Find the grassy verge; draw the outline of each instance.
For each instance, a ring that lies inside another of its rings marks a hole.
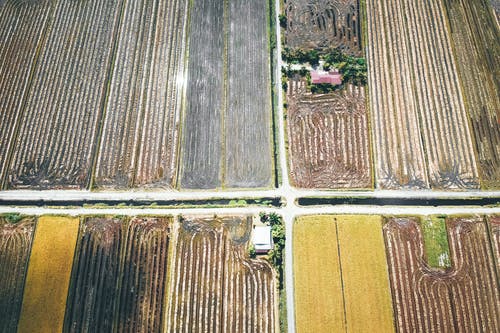
[[[424,242],[424,246],[427,262],[431,267],[445,269],[451,267],[451,263],[447,233],[445,216],[429,216],[431,217],[426,217],[421,220],[421,226]]]

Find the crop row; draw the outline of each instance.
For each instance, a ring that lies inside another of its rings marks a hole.
[[[189,32],[189,53],[187,99],[181,147],[180,188],[196,188],[211,189],[225,186],[232,187],[268,187],[271,183],[272,164],[271,143],[271,124],[270,67],[267,30],[268,22],[268,1],[263,0],[251,1],[204,1],[196,0],[192,7]]]
[[[174,185],[176,173],[177,143],[182,95],[182,81],[184,77],[185,39],[185,29],[188,2],[180,1],[159,2],[150,0],[126,2],[118,35],[114,65],[110,83],[109,94],[106,102],[104,124],[95,174],[94,185],[100,187],[128,188],[134,186],[148,187],[153,186],[170,188]]]
[[[447,11],[451,29],[451,35],[457,60],[457,66],[463,85],[464,95],[467,102],[466,106],[470,116],[475,142],[482,184],[487,188],[500,188],[500,182],[500,85],[498,64],[500,63],[500,31],[494,15],[490,8],[487,0],[477,1],[460,1],[442,0]]]
[[[417,219],[411,218],[391,218],[384,227],[384,233],[387,245],[389,269],[398,331],[411,332],[447,331],[462,332],[492,332],[500,330],[500,321],[497,315],[500,310],[500,300],[495,261],[489,242],[488,231],[485,220],[480,217],[447,219],[448,236],[453,267],[445,271],[430,268],[426,263],[423,246],[424,245]]]
[[[316,96],[305,92],[305,82],[301,80],[290,80],[288,84],[288,137],[290,153],[290,162],[291,174],[294,185],[303,188],[371,188],[371,166],[368,122],[365,104],[365,92],[363,87],[348,85],[343,91],[327,95]]]
[[[241,187],[267,187],[271,185],[272,171],[270,61],[268,28],[269,2],[264,0],[248,2],[206,1],[201,2],[177,1],[160,2],[151,0],[129,1],[120,0],[85,2],[54,1],[24,2],[9,0],[0,4],[2,49],[0,54],[1,88],[1,123],[0,154],[2,187],[10,189],[34,188],[39,189],[129,188],[134,187],[172,188],[177,186],[181,116],[184,110],[180,186],[190,188]]]
[[[167,276],[167,259],[169,239],[169,220],[152,218],[141,219],[137,218],[127,223],[117,218],[87,218],[82,224],[73,273],[66,312],[65,332],[99,331],[160,332],[162,328],[162,306],[165,295],[165,287]]]
[[[396,188],[400,187],[417,188],[477,188],[479,184],[478,174],[465,106],[452,48],[448,26],[441,1],[413,1],[401,0],[389,3],[369,0],[367,4],[368,16],[368,58],[370,73],[370,99],[374,120],[375,151],[379,186],[383,188]]]
[[[0,216],[0,319],[0,332],[15,332],[20,313],[23,294],[24,284],[35,227],[35,220],[31,218],[25,219],[17,223],[13,223]]]
[[[248,240],[251,221],[244,222],[238,219],[227,218],[222,220],[205,219],[185,220],[181,225],[172,265],[169,297],[167,331],[177,332],[274,332],[277,322],[276,309],[275,277],[270,265],[266,261],[246,259],[246,244]]]

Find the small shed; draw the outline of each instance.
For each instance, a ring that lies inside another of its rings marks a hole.
[[[328,72],[324,71],[318,71],[314,70],[312,71],[311,72],[311,80],[313,84],[322,84],[341,85],[342,83],[342,75],[337,71],[332,71]]]
[[[252,240],[254,247],[256,253],[266,253],[273,248],[272,236],[271,233],[271,226],[254,226]]]

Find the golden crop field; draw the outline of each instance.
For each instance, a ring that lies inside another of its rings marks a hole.
[[[297,218],[294,225],[293,236],[293,251],[296,323],[296,332],[324,332],[345,331],[345,321],[342,294],[342,288],[337,244],[335,240],[337,236],[336,226],[330,216],[310,216]]]
[[[394,332],[394,324],[388,273],[382,229],[381,217],[376,216],[308,216],[297,218],[294,225],[293,238],[296,326],[298,332],[342,332],[346,330],[354,332]]]
[[[340,260],[342,267],[342,277],[345,303],[347,331],[352,332],[394,332],[392,307],[387,264],[382,228],[382,220],[380,216],[336,216]]]
[[[79,225],[79,218],[45,216],[40,218],[37,224],[28,269],[24,292],[24,296],[18,329],[18,333],[47,332],[62,332],[66,303]]]

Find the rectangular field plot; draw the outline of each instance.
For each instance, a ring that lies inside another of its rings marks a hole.
[[[105,118],[93,185],[98,188],[159,187],[168,188],[173,187],[175,181],[179,122],[184,74],[185,48],[185,30],[189,1],[162,1],[143,0],[126,2],[119,31],[117,38],[118,42],[108,98],[105,108]]]
[[[424,252],[424,242],[417,217],[388,218],[384,228],[391,285],[393,294],[397,329],[401,332],[430,332],[434,331],[451,332],[500,332],[500,294],[498,284],[498,268],[489,241],[498,242],[497,233],[489,234],[485,217],[471,216],[469,217],[450,217],[446,219],[447,231],[452,267],[444,270],[430,267]],[[490,221],[492,226],[496,223],[492,217]]]
[[[38,219],[29,262],[26,280],[24,287],[24,295],[18,329],[18,333],[47,332],[62,332],[64,316],[74,254],[78,234],[79,218],[70,218],[45,216]]]
[[[31,71],[35,65],[37,48],[43,44],[43,36],[54,5],[48,5],[43,2],[21,2],[13,0],[0,1],[0,111],[0,189],[8,170],[8,160],[9,152],[15,147],[14,143],[25,95],[29,87],[29,80]]]
[[[359,12],[359,7],[360,1],[354,0],[286,0],[284,9],[287,20],[287,27],[285,35],[285,42],[288,47],[306,49],[311,49],[337,47],[352,55],[362,55],[361,38],[361,22]]]
[[[391,297],[382,230],[381,218],[376,216],[339,216],[310,216],[300,217],[295,221],[293,234],[295,302],[297,332],[394,332]]]
[[[457,61],[457,68],[463,84],[463,89],[472,126],[478,158],[482,187],[489,189],[500,189],[500,83],[499,79],[500,49],[500,32],[495,15],[491,10],[487,1],[465,1],[443,0],[450,22],[452,39]]]
[[[466,109],[452,49],[449,27],[442,1],[423,1],[401,0],[391,2],[367,0],[367,53],[369,73],[370,101],[373,123],[377,184],[379,188],[390,189],[406,188],[463,189],[479,188],[479,178]]]
[[[80,332],[84,331],[99,332],[161,332],[163,327],[163,309],[168,271],[167,265],[171,218],[135,218],[129,221],[117,218],[95,218],[89,217],[84,220],[81,227],[73,270],[64,327],[64,332]]]
[[[195,0],[191,8],[189,34],[189,55],[187,92],[182,141],[182,151],[180,171],[180,187],[187,189],[211,189],[223,187],[248,188],[265,188],[271,186],[273,165],[272,158],[271,125],[270,66],[268,43],[268,1],[263,0],[249,1],[236,0],[228,2],[211,0],[207,1]]]
[[[300,188],[325,188],[329,189],[348,188],[372,188],[372,178],[369,134],[364,87],[348,85],[341,91],[323,95],[316,95],[306,92],[306,82],[302,79],[297,78],[288,80],[287,102],[288,106],[287,113],[288,137],[290,160],[290,172],[293,185]]]
[[[170,287],[168,295],[167,320],[166,331],[172,332],[275,332],[278,321],[277,316],[277,299],[275,280],[275,274],[268,261],[247,258],[247,250],[252,224],[251,220],[234,217],[187,219],[181,221],[176,248],[172,256]]]
[[[112,60],[113,44],[121,14],[122,0],[96,1],[61,1],[54,1],[53,19],[47,31],[46,41],[40,51],[30,88],[26,93],[23,112],[9,171],[7,185],[10,189],[29,188],[43,189],[50,188],[85,188],[89,181],[102,113],[102,105],[106,96],[107,80]],[[46,1],[43,6],[48,6]]]
[[[14,221],[10,218],[0,216],[0,319],[0,332],[15,332],[17,328],[23,297],[23,291],[36,222],[35,218],[26,218]]]

